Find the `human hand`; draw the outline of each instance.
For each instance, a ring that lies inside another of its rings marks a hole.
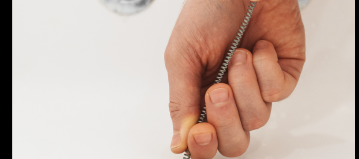
[[[260,128],[266,124],[269,118],[271,109],[271,103],[284,99],[292,93],[297,83],[305,61],[305,43],[304,30],[298,5],[297,0],[264,0],[258,3],[246,32],[239,47],[245,49],[239,49],[235,52],[228,70],[228,76],[222,81],[229,84],[218,84],[212,86],[224,57],[237,32],[249,5],[249,0],[187,0],[175,26],[165,54],[166,67],[168,72],[170,87],[170,109],[174,130],[174,135],[172,140],[171,149],[174,153],[181,153],[188,147],[192,154],[192,158],[212,158],[218,150],[223,156],[234,157],[242,155],[246,150],[249,144],[249,131]],[[206,102],[208,123],[196,124],[201,108]],[[253,52],[252,56],[249,50]],[[211,139],[209,143],[207,139]]]

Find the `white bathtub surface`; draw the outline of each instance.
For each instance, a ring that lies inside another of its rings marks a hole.
[[[156,0],[150,7],[140,14],[129,17],[120,16],[108,10],[97,0],[13,0],[13,159],[150,159],[179,159],[183,156],[171,154],[169,147],[172,133],[172,127],[167,105],[168,101],[168,86],[166,69],[164,65],[163,54],[168,40],[184,0]],[[306,28],[307,40],[307,62],[297,88],[290,98],[274,104],[272,117],[265,127],[252,133],[252,140],[248,152],[241,159],[355,159],[355,38],[355,0],[313,0],[302,13]],[[214,159],[224,159],[219,153]]]

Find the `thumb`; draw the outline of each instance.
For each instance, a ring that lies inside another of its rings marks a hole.
[[[171,148],[172,152],[177,154],[184,152],[187,148],[187,142],[188,134],[192,126],[196,124],[199,116],[200,110],[200,101],[201,79],[201,67],[196,66],[196,64],[200,64],[200,61],[193,61],[189,62],[186,59],[186,55],[191,56],[186,53],[178,53],[175,48],[172,50],[173,47],[168,47],[165,54],[165,59],[169,82],[170,94],[170,101],[169,108],[173,124],[173,136],[171,144]]]

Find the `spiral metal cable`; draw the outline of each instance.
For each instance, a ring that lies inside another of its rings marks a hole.
[[[234,41],[231,46],[229,51],[226,56],[216,79],[214,84],[217,84],[221,82],[225,73],[226,73],[229,63],[231,60],[234,54],[234,53],[238,46],[243,36],[246,29],[249,24],[251,18],[253,14],[254,9],[256,6],[257,2],[250,2],[250,4],[251,4],[247,10],[248,11],[245,16],[243,23],[242,21],[242,26],[240,26],[240,28],[236,36],[235,37]],[[206,106],[204,106],[201,112],[198,122],[199,123],[205,122],[207,119],[206,120],[207,115],[206,110]],[[183,159],[189,159],[191,158],[191,154],[189,150],[187,149],[185,152]]]
[[[231,47],[225,58],[217,77],[217,80],[216,78],[215,83],[220,83],[224,75],[227,70],[229,63],[230,62],[233,55],[243,36],[246,29],[249,24],[251,18],[255,7],[257,3],[258,2],[250,2],[251,4],[251,6],[249,6],[248,12],[247,12],[243,23],[242,21],[242,26],[240,26],[240,28],[237,34],[237,36],[235,36],[234,42],[233,42]]]

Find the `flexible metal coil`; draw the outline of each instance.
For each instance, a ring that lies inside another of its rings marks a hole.
[[[200,115],[198,122],[199,123],[205,122],[206,120],[206,114],[207,116],[206,111],[206,107],[203,107],[203,108]]]
[[[219,72],[216,81],[215,79],[215,84],[219,83],[222,81],[223,77],[226,72],[230,61],[231,61],[232,57],[240,42],[243,36],[246,29],[249,24],[251,18],[255,7],[256,7],[257,2],[250,2],[251,6],[250,4],[248,11],[245,16],[243,23],[242,21],[242,26],[240,26],[240,28],[236,36],[235,37],[234,41],[231,46],[229,51],[226,56]],[[202,110],[199,118],[198,123],[201,123],[206,121],[207,120],[206,105]],[[186,150],[183,159],[189,159],[191,158],[191,154],[189,150]]]
[[[186,156],[182,158],[184,159],[190,159],[191,155],[190,151],[188,150],[186,150],[184,155]]]
[[[240,28],[237,34],[237,37],[236,35],[234,41],[232,44],[229,51],[226,56],[219,72],[216,81],[215,79],[215,83],[219,83],[221,82],[224,75],[227,70],[229,63],[230,62],[233,55],[243,36],[246,29],[249,24],[250,20],[257,2],[251,2],[251,6],[249,6],[248,12],[247,12],[243,23],[242,21],[242,26],[240,26]]]

